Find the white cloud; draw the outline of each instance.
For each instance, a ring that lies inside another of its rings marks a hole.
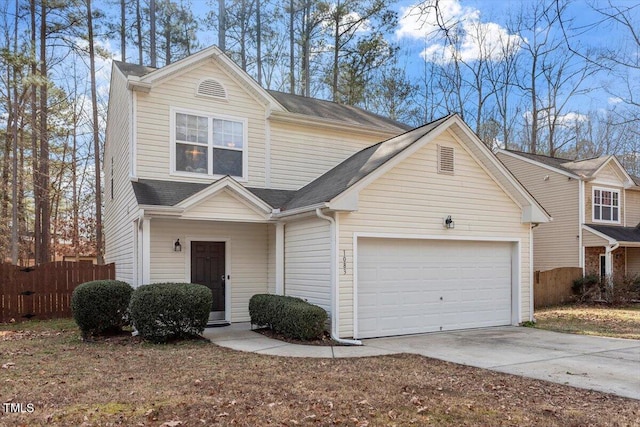
[[[558,115],[555,119],[557,125],[570,126],[578,122],[583,123],[590,121],[587,115],[576,112],[570,112]],[[546,109],[538,112],[538,118],[540,121],[540,125],[544,126],[550,118]],[[529,123],[531,123],[533,115],[531,111],[528,110],[523,113],[522,117]]]
[[[449,62],[454,58],[467,62],[475,61],[480,59],[498,61],[504,58],[508,54],[516,53],[523,41],[522,37],[516,34],[511,34],[502,26],[493,22],[481,22],[479,10],[461,5],[459,0],[439,0],[437,4],[439,9],[439,17],[435,10],[436,0],[426,0],[426,1],[401,10],[401,17],[396,35],[399,39],[404,37],[425,40],[426,47],[420,54],[426,60],[441,63]],[[442,25],[450,29],[449,35],[453,38],[457,38],[455,46],[443,42],[443,34],[440,30]]]
[[[622,103],[623,101],[621,98],[617,97],[609,97],[607,100],[608,104],[609,104],[613,105]]]

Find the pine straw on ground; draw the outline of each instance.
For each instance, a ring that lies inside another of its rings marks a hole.
[[[352,359],[304,359],[269,356],[232,351],[204,341],[151,345],[126,336],[114,337],[87,343],[81,341],[77,329],[60,330],[43,328],[35,331],[10,331],[0,335],[0,401],[35,405],[34,413],[10,414],[0,411],[0,425],[111,426],[161,426],[165,427],[223,425],[258,426],[337,425],[360,426],[450,425],[535,426],[640,425],[640,402],[611,395],[444,362],[415,355],[400,355]]]
[[[536,311],[536,328],[551,330],[560,332],[613,337],[640,340],[640,304],[614,307],[599,305],[578,304],[541,309]]]

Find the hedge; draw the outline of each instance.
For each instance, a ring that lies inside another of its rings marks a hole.
[[[249,308],[251,323],[260,326],[265,326],[288,338],[303,340],[309,340],[320,338],[324,332],[327,319],[327,312],[322,308],[295,297],[266,294],[256,294],[250,299]]]
[[[203,285],[188,283],[158,283],[140,286],[132,294],[129,309],[133,325],[142,337],[146,340],[159,343],[174,339],[187,339],[199,336],[204,330],[207,324],[212,303],[212,294],[209,288]]]
[[[73,318],[81,330],[83,338],[95,335],[120,331],[128,322],[128,307],[133,288],[125,282],[113,280],[97,280],[83,283],[77,286],[72,294],[71,303]]]

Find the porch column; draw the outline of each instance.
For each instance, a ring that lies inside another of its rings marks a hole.
[[[613,261],[612,252],[618,248],[619,244],[617,243],[610,246],[605,246],[605,279],[608,287],[611,288],[613,287]]]
[[[142,273],[142,281],[141,285],[150,283],[150,218],[144,217],[142,224],[142,242],[141,251]]]
[[[278,295],[284,295],[284,227],[284,223],[277,223],[275,233],[275,264],[275,293]]]

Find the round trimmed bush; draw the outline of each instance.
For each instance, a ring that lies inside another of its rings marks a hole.
[[[125,282],[114,280],[95,280],[78,285],[72,293],[71,306],[74,319],[81,330],[84,338],[95,335],[120,331],[122,327],[128,324],[128,307],[133,288]]]
[[[129,309],[132,323],[142,337],[146,340],[159,343],[174,339],[185,339],[197,337],[203,332],[208,320],[213,298],[210,289],[203,285],[187,283],[158,283],[140,286],[132,293]]]

